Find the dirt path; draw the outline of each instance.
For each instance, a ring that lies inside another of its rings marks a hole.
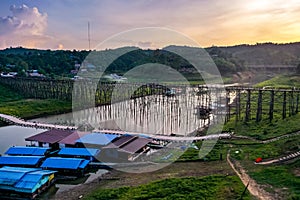
[[[245,187],[248,185],[248,191],[254,196],[259,199],[266,200],[270,200],[277,199],[269,193],[267,192],[263,189],[252,179],[250,177],[242,167],[239,162],[235,161],[234,164],[230,159],[230,155],[228,151],[227,157],[227,161],[228,163],[236,174],[238,175]]]

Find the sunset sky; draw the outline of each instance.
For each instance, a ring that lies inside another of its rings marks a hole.
[[[300,41],[300,0],[253,0],[249,1],[237,0],[166,0],[54,0],[10,0],[0,2],[0,48],[20,46],[33,48],[50,49],[88,49],[87,30],[87,23],[90,22],[91,48],[93,48],[106,39],[111,36],[130,29],[146,27],[165,27],[182,33],[199,43],[203,47],[215,45],[219,46],[241,44],[254,44],[258,42],[270,42],[283,43]],[[145,44],[151,42],[151,38],[139,42]]]

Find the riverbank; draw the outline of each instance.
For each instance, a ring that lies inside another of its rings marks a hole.
[[[62,101],[63,100],[47,99],[29,99],[25,98],[12,89],[6,86],[0,84],[0,113],[12,115],[20,117],[26,119],[30,119],[52,115],[60,114],[70,112],[72,111],[72,102]],[[5,124],[2,122],[0,126]]]
[[[131,174],[113,170],[101,178],[90,183],[78,186],[72,190],[66,191],[63,193],[58,193],[53,199],[57,200],[62,199],[77,199],[82,196],[85,199],[136,199],[141,198],[145,199],[159,197],[167,197],[171,199],[182,198],[187,198],[187,195],[191,195],[190,198],[204,199],[205,196],[208,199],[216,199],[220,198],[231,199],[238,199],[241,195],[244,189],[242,182],[238,178],[231,169],[224,159],[223,161],[201,162],[176,162],[163,169],[149,173],[143,173]],[[247,191],[244,199],[252,199]]]

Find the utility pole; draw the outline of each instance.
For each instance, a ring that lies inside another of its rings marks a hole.
[[[89,50],[91,50],[90,45],[90,22],[88,20],[88,40],[89,46]]]

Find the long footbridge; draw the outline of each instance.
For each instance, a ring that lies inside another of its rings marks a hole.
[[[122,135],[128,134],[135,135],[140,136],[138,135],[146,136],[155,140],[170,141],[176,142],[195,141],[212,140],[217,139],[227,139],[231,138],[232,135],[230,133],[226,133],[214,134],[204,136],[186,137],[171,136],[163,135],[145,134],[130,132],[123,131],[117,130],[112,130],[103,129],[99,130],[96,130],[96,131],[113,134]],[[10,124],[14,124],[18,126],[19,126],[44,129],[50,129],[71,130],[75,130],[78,128],[74,126],[72,126],[56,125],[36,122],[32,122],[26,121],[17,117],[5,114],[0,114],[0,120],[1,120]]]

